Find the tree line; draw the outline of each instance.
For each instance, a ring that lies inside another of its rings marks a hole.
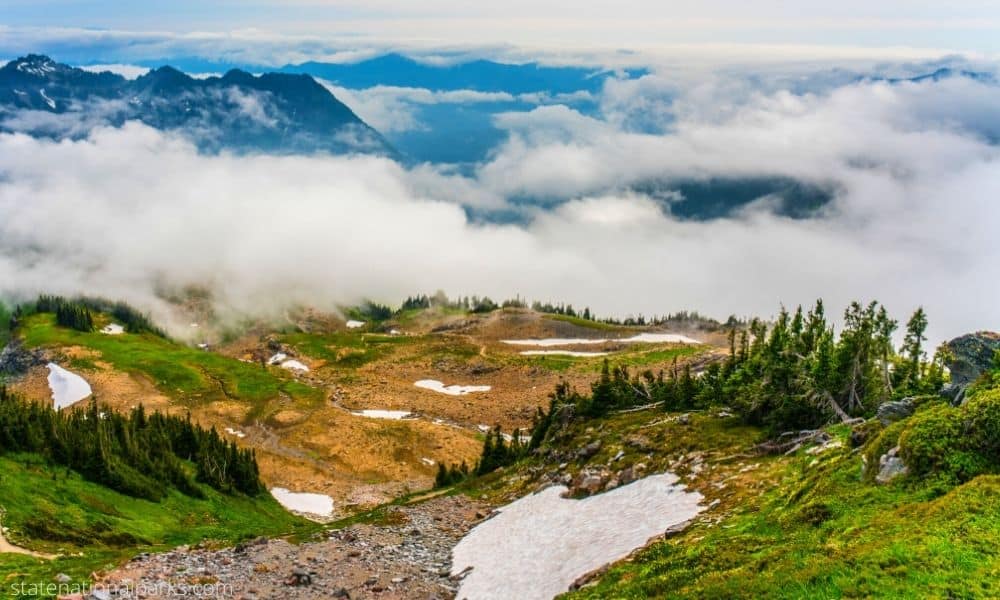
[[[579,415],[590,417],[602,416],[610,411],[644,404],[661,403],[667,411],[723,406],[731,407],[746,423],[766,427],[771,433],[819,427],[833,419],[845,420],[873,416],[880,402],[903,397],[936,393],[945,381],[942,356],[928,357],[925,349],[927,318],[921,307],[908,320],[902,346],[896,351],[892,339],[898,324],[877,301],[864,305],[854,301],[844,312],[843,329],[838,336],[826,317],[823,302],[819,301],[807,313],[799,306],[793,314],[783,308],[772,324],[754,318],[746,329],[729,331],[729,353],[725,360],[713,362],[696,376],[688,365],[654,373],[648,370],[632,375],[625,366],[611,368],[607,360],[589,395],[564,390],[562,403],[573,403]]]
[[[946,380],[941,351],[929,358],[925,345],[928,320],[921,307],[908,319],[902,345],[897,351],[892,340],[898,324],[879,303],[852,303],[844,312],[843,329],[837,336],[820,299],[807,313],[800,306],[792,314],[783,307],[773,324],[754,318],[744,329],[730,328],[728,357],[712,363],[696,374],[689,363],[679,366],[676,360],[668,370],[632,372],[624,365],[614,366],[605,358],[599,378],[591,384],[589,393],[581,393],[564,381],[556,385],[547,410],[537,409],[528,443],[522,445],[517,435],[506,443],[498,427],[488,432],[480,458],[474,468],[439,465],[438,485],[452,485],[471,475],[482,475],[512,463],[541,446],[558,421],[599,418],[613,411],[648,405],[674,411],[701,409],[713,406],[727,406],[746,423],[763,427],[770,433],[816,428],[833,421],[873,416],[880,402],[909,396],[937,394]]]
[[[7,319],[8,330],[14,330],[23,318],[32,314],[45,313],[55,314],[57,325],[85,332],[94,331],[94,314],[106,313],[116,322],[122,325],[126,332],[138,334],[147,332],[162,337],[167,337],[165,332],[154,324],[150,316],[121,301],[112,301],[100,298],[82,296],[70,299],[60,296],[42,294],[35,301],[17,305],[14,310]]]
[[[131,496],[159,502],[172,488],[192,497],[203,497],[203,492],[194,482],[200,482],[224,493],[255,495],[263,490],[255,453],[223,439],[214,428],[207,430],[193,423],[189,414],[185,419],[156,412],[148,415],[140,404],[126,415],[102,408],[93,400],[85,407],[56,411],[41,403],[28,403],[0,386],[0,454],[24,452],[41,454],[52,464],[74,470],[86,479]]]

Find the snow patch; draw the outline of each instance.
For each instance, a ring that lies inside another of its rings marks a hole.
[[[113,335],[122,335],[125,331],[124,327],[120,325],[115,323],[111,323],[100,330],[102,334]]]
[[[510,345],[544,347],[549,347],[575,345],[592,345],[610,343],[668,343],[701,344],[698,340],[679,334],[661,333],[643,333],[627,338],[554,338],[536,339],[502,340],[502,343]]]
[[[491,390],[491,386],[455,385],[445,386],[442,382],[435,380],[419,380],[413,384],[417,387],[434,391],[448,395],[456,396],[479,392],[487,392]]]
[[[47,95],[44,88],[41,88],[39,91],[40,95],[49,107],[54,110],[56,109],[56,102]]]
[[[372,410],[368,410],[352,411],[352,415],[370,418],[394,420],[399,420],[409,418],[413,415],[410,411],[387,410],[382,410],[374,409]]]
[[[275,487],[270,490],[271,494],[282,506],[291,511],[325,517],[331,516],[333,512],[333,502],[331,497],[324,494],[292,492],[285,488]]]
[[[363,327],[366,323],[364,321],[348,320],[346,324],[347,328],[352,329]]]
[[[246,435],[243,431],[236,430],[230,427],[226,427],[225,432],[231,435],[233,435],[241,439],[246,437]]]
[[[309,367],[299,361],[295,360],[288,360],[281,363],[281,367],[285,369],[306,372],[310,371]]]
[[[525,356],[547,356],[554,355],[559,356],[582,357],[595,357],[606,356],[610,354],[609,352],[589,352],[562,350],[538,350],[534,351],[523,351],[518,354]]]
[[[579,500],[561,498],[567,488],[563,486],[550,487],[536,494],[524,497],[500,509],[497,515],[473,528],[453,550],[452,574],[474,567],[461,583],[457,597],[481,600],[513,598],[547,600],[567,590],[578,577],[605,564],[620,559],[672,526],[690,519],[704,509],[699,503],[703,497],[699,493],[686,491],[673,473],[651,476],[605,493]]]
[[[58,410],[69,406],[86,398],[92,394],[92,389],[88,382],[80,376],[65,369],[53,363],[48,363],[49,374],[48,381],[54,403],[54,408]]]
[[[284,361],[288,358],[287,354],[279,352],[272,356],[268,361],[267,365],[275,365],[280,363]]]

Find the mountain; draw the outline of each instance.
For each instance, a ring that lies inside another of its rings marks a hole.
[[[379,85],[424,88],[434,90],[455,90],[459,89],[516,94],[544,92],[552,95],[582,91],[598,92],[606,78],[612,75],[611,71],[582,67],[560,66],[546,66],[536,63],[512,64],[483,60],[443,65],[425,64],[399,54],[388,54],[373,59],[349,64],[310,62],[282,67],[280,71],[288,73],[304,73],[332,81],[342,86],[352,88],[366,88]],[[645,70],[637,69],[627,71],[627,76],[634,77],[644,74]]]
[[[106,124],[116,125],[136,119],[156,129],[185,133],[204,151],[215,152],[225,149],[240,152],[305,153],[318,152],[395,154],[390,144],[321,85],[307,75],[271,73],[256,76],[234,68],[221,77],[196,79],[170,66],[162,66],[132,81],[108,72],[94,73],[55,62],[45,55],[28,55],[0,67],[0,130],[58,137],[81,137],[95,125]]]
[[[427,64],[399,54],[389,54],[351,64],[312,62],[284,66],[280,70],[287,73],[305,73],[344,88],[355,90],[378,88],[389,98],[401,98],[402,109],[411,114],[415,126],[385,132],[394,146],[415,160],[466,165],[487,159],[491,151],[507,137],[507,132],[496,126],[496,115],[508,112],[525,112],[545,104],[564,104],[586,115],[594,115],[598,107],[597,98],[607,79],[615,76],[632,78],[647,73],[640,69],[617,72],[588,67],[540,65],[536,63],[512,64],[481,60],[452,64]],[[462,100],[442,94],[433,101],[407,102],[405,91],[394,92],[384,88],[403,88],[436,92],[460,92],[468,97],[468,91],[481,93],[477,100]]]

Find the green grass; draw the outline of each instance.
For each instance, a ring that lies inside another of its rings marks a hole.
[[[255,498],[223,495],[203,485],[206,499],[192,499],[174,490],[160,503],[129,497],[83,479],[73,472],[46,466],[37,455],[18,454],[0,457],[0,505],[7,511],[2,524],[10,529],[7,540],[34,550],[62,556],[48,560],[13,554],[0,554],[0,598],[12,596],[11,584],[51,583],[56,574],[64,573],[72,577],[75,583],[86,583],[92,571],[113,567],[142,551],[165,550],[176,546],[209,540],[224,544],[260,536],[305,535],[317,530],[320,526],[287,513],[267,492]]]
[[[586,598],[692,597],[697,598],[987,598],[1000,596],[1000,476],[983,476],[944,493],[928,483],[901,481],[884,487],[860,482],[860,456],[845,449],[828,451],[817,460],[803,453],[780,461],[779,479],[764,495],[747,494],[733,515],[713,527],[700,522],[682,535],[650,546],[633,561],[615,567],[595,586],[568,596]]]
[[[549,370],[561,372],[573,369],[583,372],[594,373],[599,373],[606,358],[615,365],[622,365],[632,368],[644,368],[655,366],[662,368],[667,368],[673,360],[697,355],[706,349],[702,346],[684,345],[680,346],[636,349],[637,345],[633,345],[631,349],[610,354],[606,357],[580,357],[561,355],[518,356],[516,360],[520,362],[545,368]]]
[[[689,345],[681,345],[664,348],[640,349],[617,353],[608,359],[615,365],[622,365],[634,368],[647,367],[651,365],[657,365],[664,367],[670,364],[675,359],[680,359],[697,355],[705,351],[705,346]],[[599,371],[602,365],[598,364],[595,370]]]
[[[100,360],[110,363],[116,370],[147,376],[161,393],[191,405],[226,398],[247,402],[253,406],[249,418],[260,417],[269,401],[277,398],[283,393],[303,404],[311,404],[322,400],[322,392],[298,382],[290,374],[279,368],[262,369],[260,365],[241,362],[215,353],[202,351],[150,334],[105,335],[98,332],[81,332],[56,326],[52,314],[38,314],[27,318],[19,330],[28,348],[81,346],[99,352]],[[83,369],[94,368],[93,358],[74,359],[72,366]]]
[[[545,313],[542,318],[570,323],[577,326],[590,329],[605,331],[620,331],[627,328],[598,321],[596,321],[565,315]]]

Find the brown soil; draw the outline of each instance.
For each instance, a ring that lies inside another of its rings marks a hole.
[[[181,414],[190,411],[194,420],[204,426],[211,426],[240,444],[256,448],[263,478],[268,487],[281,486],[294,491],[324,493],[333,497],[338,514],[387,501],[400,494],[431,487],[438,463],[474,463],[481,448],[479,425],[501,425],[505,432],[529,427],[538,407],[547,407],[549,394],[560,380],[584,390],[597,375],[591,370],[550,371],[538,362],[525,360],[517,354],[524,349],[503,344],[502,339],[560,337],[604,338],[635,334],[636,330],[611,331],[580,326],[527,311],[507,310],[484,315],[462,316],[422,315],[402,331],[425,338],[392,346],[391,352],[358,368],[337,367],[287,348],[312,371],[294,375],[302,382],[326,391],[327,399],[319,406],[287,405],[268,415],[265,421],[249,421],[249,407],[237,401],[222,399],[189,408],[174,403],[143,377],[115,371],[96,353],[82,348],[60,348],[61,354],[90,360],[97,368],[80,371],[99,400],[121,411],[142,403],[148,409]],[[273,340],[281,337],[261,328],[213,350],[234,358],[256,360],[274,354]],[[51,400],[45,366],[33,369],[12,387],[30,399]],[[413,386],[420,379],[436,379],[447,385],[489,385],[489,392],[452,396]],[[294,320],[302,330],[322,332],[344,329],[342,319],[306,312]],[[403,410],[414,413],[416,418],[395,421],[354,416],[349,412],[362,409]],[[226,427],[246,434],[242,439],[226,432]],[[611,342],[606,349],[621,347]]]

